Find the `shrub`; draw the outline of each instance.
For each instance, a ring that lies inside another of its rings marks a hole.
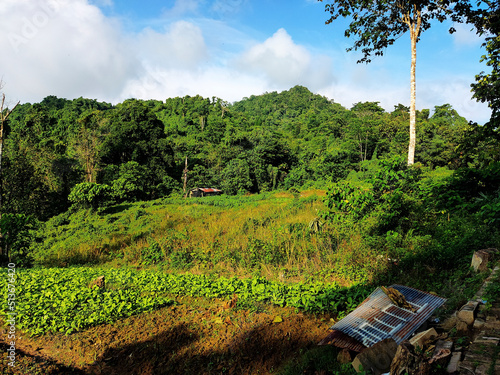
[[[22,214],[11,214],[7,213],[2,215],[0,221],[1,245],[4,252],[9,255],[9,260],[20,265],[27,266],[31,265],[32,261],[32,257],[29,248],[33,236],[33,232],[39,224],[33,217]]]
[[[112,187],[117,198],[121,201],[134,201],[147,198],[146,188],[148,180],[146,173],[146,168],[133,161],[132,161],[120,165],[119,171],[119,177],[112,182]]]
[[[89,182],[77,184],[71,191],[68,198],[68,200],[73,203],[74,208],[91,208],[95,210],[101,207],[105,207],[110,204],[114,203],[114,190],[109,186],[104,184],[90,183]]]

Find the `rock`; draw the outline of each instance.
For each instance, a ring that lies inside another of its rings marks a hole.
[[[435,346],[432,357],[429,361],[429,363],[435,363],[441,365],[443,368],[446,363],[447,363],[448,359],[448,358],[451,354],[453,346],[453,341],[439,340],[435,343]]]
[[[482,364],[478,366],[477,366],[475,370],[475,375],[488,375],[490,374],[489,369],[490,365],[488,364]]]
[[[451,350],[453,347],[453,341],[443,340],[438,340],[435,345],[435,348],[434,353],[436,353],[440,350]]]
[[[434,338],[438,336],[437,331],[433,328],[424,331],[417,334],[409,340],[411,345],[412,345],[416,347],[424,348],[428,342],[433,340]]]
[[[494,254],[498,252],[498,250],[497,249],[489,248],[490,249],[485,249],[477,251],[473,254],[472,263],[471,261],[471,266],[476,272],[480,272],[485,271],[488,269],[488,264],[489,262],[492,258]]]
[[[100,289],[105,289],[105,278],[104,276],[100,276],[98,277],[90,283],[89,287],[91,288],[94,286],[96,286]]]
[[[348,349],[345,348],[341,350],[337,356],[337,359],[338,363],[343,364],[351,363],[352,362],[352,358],[350,353]]]
[[[390,371],[392,361],[396,353],[397,347],[398,347],[394,339],[387,338],[364,350],[354,358],[352,365],[357,372],[360,372],[360,365],[364,371],[372,371],[374,375],[379,375],[384,374]]]
[[[400,375],[411,374],[426,375],[430,374],[431,366],[425,359],[425,353],[420,351],[416,352],[414,347],[407,341],[403,341],[399,346],[390,367],[390,375]]]
[[[479,304],[477,301],[470,301],[466,304],[458,311],[457,316],[459,320],[465,323],[469,326],[473,326],[475,318],[476,310]]]
[[[484,250],[479,250],[474,253],[472,258],[471,267],[475,270],[473,271],[479,272],[486,271],[488,268],[488,263],[490,255],[489,253]]]
[[[480,336],[474,340],[474,343],[476,343],[485,345],[498,346],[500,342],[500,337],[482,336]]]
[[[468,333],[469,329],[469,327],[465,322],[458,320],[456,326],[457,332],[461,335],[465,335]]]
[[[491,330],[496,330],[500,329],[500,321],[496,316],[492,316],[491,315],[487,316],[485,324],[483,328]]]
[[[486,322],[482,319],[478,319],[480,318],[476,319],[475,320],[473,326],[475,330],[481,330],[484,326]]]
[[[459,365],[462,353],[460,352],[453,352],[449,363],[447,367],[447,373],[451,374],[456,373],[459,371]]]
[[[440,326],[441,329],[445,331],[449,331],[457,326],[458,322],[458,318],[456,316],[456,312],[455,314],[445,320]]]

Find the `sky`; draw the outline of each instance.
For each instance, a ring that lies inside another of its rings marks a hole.
[[[38,102],[50,95],[71,99],[83,97],[115,104],[129,98],[164,100],[171,97],[189,96],[217,97],[230,102],[272,91],[280,92],[301,85],[348,108],[359,102],[369,101],[378,102],[389,113],[399,103],[410,106],[410,35],[404,35],[380,57],[373,58],[371,64],[357,64],[360,52],[345,52],[354,42],[343,35],[349,21],[340,19],[326,26],[325,3],[313,0],[47,0],[0,0],[0,77],[4,84],[3,91],[10,103]],[[483,41],[467,25],[455,24],[457,32],[451,35],[447,31],[451,24],[436,24],[423,33],[417,48],[417,109],[432,109],[437,105],[450,104],[466,119],[482,123],[487,122],[491,113],[486,104],[471,99],[470,85],[476,74],[488,69],[479,59],[485,52],[481,45]]]

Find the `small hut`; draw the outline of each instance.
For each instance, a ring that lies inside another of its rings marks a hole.
[[[223,192],[221,190],[213,188],[195,188],[191,190],[190,189],[189,197],[201,197],[210,196],[221,195]]]

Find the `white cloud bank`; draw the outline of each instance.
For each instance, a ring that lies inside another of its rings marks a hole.
[[[307,47],[297,44],[285,29],[281,28],[266,40],[256,41],[239,31],[231,34],[219,21],[204,19],[166,21],[163,28],[146,28],[137,33],[126,33],[118,20],[105,16],[98,7],[86,0],[3,0],[0,4],[0,49],[3,53],[0,63],[0,76],[6,83],[6,93],[12,101],[35,102],[49,95],[71,98],[82,96],[115,103],[130,97],[164,100],[169,97],[199,94],[206,97],[216,96],[229,101],[239,100],[243,97],[274,90],[281,91],[299,84],[333,99],[349,108],[353,103],[361,101],[380,101],[386,110],[391,110],[395,104],[408,102],[409,90],[387,80],[376,71],[377,67],[359,67],[346,60],[334,66],[333,59],[326,54],[313,52]],[[468,91],[468,84],[460,81],[454,85],[439,86],[439,83],[419,86],[419,98],[426,97],[428,102],[419,99],[419,108],[428,108],[448,102],[467,118],[485,121],[488,116],[488,110],[464,99],[463,90]],[[165,13],[170,16],[198,9],[194,0],[178,0],[175,7]],[[241,6],[246,1],[234,0],[232,5]],[[101,0],[99,4],[112,5],[109,0]],[[214,35],[224,29],[224,35]]]
[[[136,38],[136,51],[143,61],[147,61],[151,65],[162,67],[163,69],[178,68],[182,68],[185,70],[191,70],[206,62],[208,58],[208,52],[201,29],[191,23],[184,21],[178,21],[170,26],[168,30],[164,33],[159,33],[149,28],[142,31]]]
[[[22,101],[37,100],[51,94],[70,97],[80,96],[111,97],[118,91],[130,75],[137,71],[139,64],[120,32],[119,25],[112,20],[105,18],[98,8],[89,4],[84,0],[20,1],[12,0],[3,0],[0,8],[1,30],[0,49],[5,52],[0,62],[0,73],[7,84],[6,88],[14,96]]]
[[[270,86],[276,86],[282,88],[287,88],[299,84],[306,86],[315,91],[331,84],[333,80],[331,61],[327,56],[317,56],[313,58],[311,54],[305,47],[295,44],[290,35],[283,29],[279,29],[274,35],[262,43],[255,45],[241,55],[238,60],[237,64],[242,70],[259,75],[265,78]]]

